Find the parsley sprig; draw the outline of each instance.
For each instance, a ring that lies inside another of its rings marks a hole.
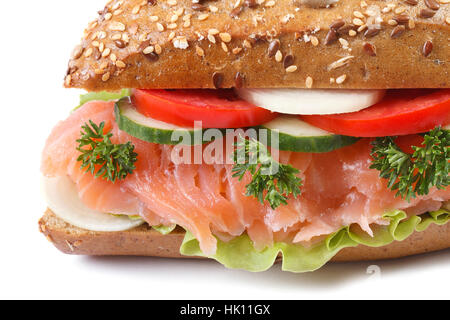
[[[442,189],[450,185],[449,169],[450,153],[450,132],[437,127],[424,135],[424,140],[421,146],[412,146],[413,154],[404,153],[395,142],[396,137],[388,137],[378,138],[372,142],[372,152],[373,162],[370,168],[380,170],[380,177],[388,180],[388,187],[392,190],[397,190],[396,196],[398,196],[409,201],[419,195],[424,195],[428,194],[431,187]]]
[[[286,206],[288,197],[291,193],[295,198],[301,194],[302,180],[297,175],[300,171],[290,165],[280,164],[273,159],[266,146],[255,139],[245,139],[239,136],[233,156],[233,159],[235,164],[232,169],[233,177],[238,177],[240,181],[248,171],[252,176],[252,180],[246,187],[246,195],[255,197],[263,204],[265,200],[270,204],[271,208],[275,209],[282,204]]]
[[[134,145],[130,142],[123,144],[113,144],[110,139],[113,133],[104,133],[105,122],[96,125],[93,121],[89,120],[89,124],[85,123],[82,127],[81,138],[77,140],[78,145],[77,150],[82,153],[77,160],[82,162],[81,168],[87,172],[91,172],[96,178],[100,178],[114,182],[124,179],[127,175],[132,173],[135,168],[134,164],[137,159],[137,155],[134,151]]]

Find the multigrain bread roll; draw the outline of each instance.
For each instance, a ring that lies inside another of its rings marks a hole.
[[[329,149],[278,149],[296,154],[331,152],[347,146],[341,140],[371,144],[374,140],[359,138],[420,134],[437,127],[446,135],[449,129],[450,87],[450,0],[404,0],[400,1],[342,0],[112,0],[85,31],[81,44],[74,49],[64,83],[67,88],[83,88],[91,92],[133,89],[245,88],[241,90],[190,91],[202,104],[205,92],[217,95],[213,107],[223,108],[221,99],[232,104],[235,100],[249,102],[238,92],[261,88],[290,88],[294,90],[260,90],[276,96],[277,103],[292,103],[297,110],[297,99],[282,100],[287,91],[295,91],[301,101],[303,94],[320,94],[306,104],[313,109],[319,100],[332,109],[315,114],[321,116],[352,113],[386,102],[381,113],[389,115],[390,108],[397,110],[394,114],[412,132],[386,133],[383,117],[372,119],[378,135],[363,135],[342,133],[327,129],[326,136],[338,136],[341,144]],[[180,225],[191,231],[199,226],[227,244],[239,235],[252,240],[252,250],[260,248],[254,231],[271,240],[276,232],[285,232],[282,244],[304,243],[296,237],[317,219],[316,235],[324,236],[355,224],[364,225],[369,235],[373,226],[386,223],[385,216],[399,208],[405,216],[448,213],[448,183],[444,181],[440,186],[430,184],[423,202],[412,205],[387,200],[392,190],[381,190],[378,172],[367,190],[359,190],[357,185],[372,175],[360,175],[356,185],[345,184],[354,171],[373,169],[373,149],[346,149],[352,157],[335,154],[337,167],[321,158],[309,160],[316,176],[304,176],[311,181],[307,203],[297,203],[293,218],[286,212],[279,223],[269,215],[284,214],[261,200],[264,210],[234,201],[249,190],[232,189],[227,196],[223,185],[208,191],[210,203],[223,198],[233,206],[227,207],[237,222],[244,225],[245,215],[261,214],[239,232],[231,233],[220,212],[212,219],[199,213],[214,209],[189,194],[205,185],[195,179],[195,188],[182,182],[182,173],[174,173],[175,164],[166,159],[170,146],[155,151],[151,146],[168,144],[159,135],[174,127],[167,108],[201,117],[211,111],[208,103],[198,113],[189,97],[174,103],[166,103],[181,91],[133,90],[117,103],[95,101],[80,110],[80,120],[75,112],[51,134],[43,156],[43,173],[48,177],[69,178],[78,201],[90,201],[84,209],[133,215],[137,213],[148,223],[127,231],[106,232],[90,231],[71,225],[49,209],[39,223],[41,232],[61,251],[71,254],[96,255],[128,255],[182,258],[180,247],[186,232],[180,227],[164,236],[149,225]],[[99,134],[92,140],[120,141],[138,151],[135,156],[147,163],[160,161],[159,167],[129,165],[127,173],[149,179],[123,188],[113,180],[100,184],[92,177],[99,162],[90,167],[90,173],[79,172],[80,153],[70,159],[74,150],[87,154],[86,145],[95,148],[95,142],[78,146],[80,126],[84,131],[90,118],[99,114],[101,131],[105,122],[110,136]],[[423,232],[416,232],[405,240],[377,248],[361,245],[341,250],[332,261],[372,260],[399,257],[450,248],[450,222],[442,226],[432,225]],[[295,119],[294,129],[311,113],[272,110],[270,103],[264,105],[254,102],[254,107],[270,114],[270,118],[255,124],[242,123],[231,128],[264,127],[272,119]],[[314,256],[315,247],[307,253],[312,265],[300,265],[287,270],[297,272],[316,270],[315,260],[330,260],[330,250]],[[443,90],[363,90],[361,94],[374,100],[353,110],[355,89],[399,89],[403,88],[447,89]],[[305,135],[294,133],[289,139],[314,139],[314,145],[323,143],[323,131],[317,134],[318,125],[305,122],[309,127]],[[147,196],[164,195],[148,186],[157,179],[159,188],[167,181],[171,189],[160,188],[175,198],[175,205]],[[421,117],[401,119],[403,111],[423,107],[408,102],[415,97],[426,105]],[[335,193],[323,185],[341,181],[339,188],[346,189],[334,197],[321,197],[322,192]],[[121,113],[121,100],[135,116],[125,124],[116,118],[128,116]],[[418,129],[429,115],[439,119],[425,130]],[[138,94],[156,95],[155,99],[145,103],[137,101]],[[161,108],[164,118],[153,118],[161,115],[144,113],[156,105]],[[115,205],[96,207],[96,196]],[[110,94],[101,93],[93,100],[110,100]],[[230,115],[209,113],[215,117],[226,121]],[[117,199],[131,204],[123,210],[122,203],[115,208]],[[307,213],[312,204],[325,207]],[[236,259],[246,260],[249,248]],[[202,252],[209,256],[202,246],[201,239],[195,234]],[[220,97],[222,92],[233,93],[232,98]],[[175,185],[164,176],[177,176]],[[324,171],[335,168],[336,174],[329,172],[330,182]],[[210,179],[229,179],[211,173]],[[165,170],[162,176],[151,175],[159,169]],[[367,201],[363,206],[354,205],[353,201]],[[162,92],[172,97],[161,98],[156,94]],[[317,237],[306,238],[306,247]],[[194,206],[187,209],[183,205],[195,201]],[[441,162],[439,176],[446,170]],[[350,217],[333,216],[334,211]],[[205,128],[230,128],[226,126],[209,126]],[[84,193],[86,185],[91,192],[88,196]],[[101,195],[102,188],[112,193]],[[348,90],[313,90],[319,88]],[[187,219],[174,219],[179,214]],[[231,182],[229,188],[238,188]],[[266,224],[274,224],[266,230]],[[342,211],[347,205],[349,212]]]
[[[112,1],[87,28],[81,43],[74,51],[65,80],[66,87],[84,88],[90,91],[113,90],[124,88],[222,88],[237,87],[262,88],[294,87],[299,88],[446,88],[450,86],[450,7],[447,0],[372,1],[368,0],[267,0],[207,1],[177,0],[130,0],[126,1]]]

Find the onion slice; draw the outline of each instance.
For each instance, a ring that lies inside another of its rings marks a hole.
[[[49,208],[53,211],[55,215],[74,226],[90,231],[109,232],[125,231],[137,227],[145,222],[141,219],[131,219],[126,216],[115,216],[111,214],[105,213],[88,208],[80,199],[75,185],[69,177],[63,176],[54,178],[42,177],[42,189]]]
[[[384,98],[385,90],[358,90],[336,89],[307,89],[283,88],[281,89],[237,89],[236,92],[239,97],[259,107],[284,114],[305,115],[336,114],[354,112],[370,107]]]

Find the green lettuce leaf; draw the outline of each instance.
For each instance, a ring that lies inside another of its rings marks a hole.
[[[176,228],[176,224],[171,224],[173,225],[166,226],[162,225],[156,226],[152,226],[153,229],[157,231],[163,235],[165,235],[169,234]]]
[[[109,92],[105,91],[99,92],[91,92],[81,95],[80,96],[80,104],[73,110],[76,110],[82,106],[86,103],[90,101],[106,101],[117,100],[123,97],[130,96],[131,94],[131,89],[122,89],[121,91],[117,92]]]
[[[443,225],[450,220],[450,210],[442,209],[438,211],[408,218],[405,212],[398,210],[387,213],[383,216],[390,221],[390,225],[373,227],[374,236],[372,237],[363,231],[356,225],[343,228],[329,236],[321,242],[310,247],[306,248],[298,244],[276,243],[271,247],[260,251],[255,249],[249,237],[245,234],[228,242],[218,241],[216,254],[208,257],[216,260],[228,268],[237,269],[242,269],[254,272],[265,271],[273,265],[279,253],[283,255],[282,270],[293,272],[309,272],[320,268],[342,249],[362,245],[373,247],[385,246],[395,241],[401,241],[407,238],[415,231],[423,231],[432,224]],[[207,257],[200,249],[198,240],[190,232],[186,232],[185,237],[180,249],[181,254],[188,256],[198,256]]]

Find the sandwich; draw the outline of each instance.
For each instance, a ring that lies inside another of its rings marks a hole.
[[[450,47],[450,5],[448,0],[345,0],[111,0],[88,26],[79,45],[74,49],[63,84],[68,88],[86,89],[79,106],[53,129],[42,152],[42,185],[49,208],[39,222],[41,232],[63,253],[86,255],[130,255],[181,258],[212,258],[227,267],[261,272],[279,261],[285,271],[302,272],[317,270],[329,261],[351,261],[393,258],[450,248]]]

